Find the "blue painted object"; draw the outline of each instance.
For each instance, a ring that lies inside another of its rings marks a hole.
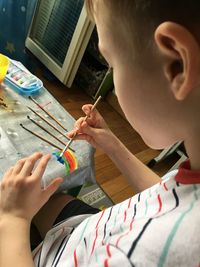
[[[52,152],[53,156],[55,156],[57,160],[58,161],[62,164],[64,165],[64,161],[63,158],[58,155],[58,154],[54,152],[53,154]]]

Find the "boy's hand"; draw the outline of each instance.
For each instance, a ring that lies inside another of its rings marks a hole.
[[[114,135],[111,131],[107,125],[105,121],[98,111],[95,108],[91,113],[92,105],[90,104],[86,105],[85,105],[81,108],[86,115],[90,114],[87,120],[88,121],[84,121],[85,117],[82,117],[77,120],[75,124],[75,129],[69,133],[68,132],[68,137],[71,138],[77,133],[76,140],[85,140],[89,142],[93,147],[100,147],[104,150],[107,150],[110,141],[112,142],[113,137],[114,139]]]
[[[32,218],[38,211],[47,201],[50,197],[57,189],[61,182],[63,181],[62,178],[56,178],[47,188],[41,189],[41,179],[43,175],[51,155],[46,155],[44,156],[40,153],[36,153],[31,156],[20,160],[11,168],[6,172],[0,184],[0,218],[7,218],[11,219],[18,218],[24,219],[29,222],[31,222]],[[40,160],[36,168],[35,165],[38,160]]]

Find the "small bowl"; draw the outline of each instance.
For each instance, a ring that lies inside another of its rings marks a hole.
[[[1,54],[0,55],[0,83],[3,81],[6,75],[9,65],[9,59],[5,56]]]

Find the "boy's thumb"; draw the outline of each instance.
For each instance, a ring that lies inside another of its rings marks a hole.
[[[98,129],[93,128],[88,125],[87,123],[83,123],[81,126],[81,129],[83,133],[93,137],[94,136],[98,133],[97,132]]]
[[[49,197],[54,194],[60,185],[63,181],[63,178],[60,177],[55,179],[45,188],[45,191],[47,195],[47,197]]]

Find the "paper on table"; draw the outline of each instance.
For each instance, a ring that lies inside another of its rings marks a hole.
[[[20,159],[24,156],[16,150],[15,147],[8,137],[4,130],[0,126],[0,159],[1,163],[0,168],[0,174],[3,175],[8,168],[12,166],[16,163],[16,160]],[[9,165],[8,163],[9,161]]]
[[[55,135],[59,135],[51,128],[34,115],[26,106],[32,106],[33,110],[38,108],[32,104],[30,100],[19,95],[9,88],[4,88],[4,96],[9,109],[0,108],[0,125],[1,129],[0,148],[0,180],[2,177],[4,172],[20,158],[27,156],[38,151],[45,153],[52,153],[58,150],[40,140],[20,127],[20,123],[21,123],[32,130],[52,140],[52,136],[49,136],[31,122],[27,120],[27,114],[33,118],[50,130]],[[78,160],[78,169],[66,177],[65,167],[53,158],[51,160],[43,177],[43,182],[47,185],[54,178],[59,176],[64,177],[64,183],[61,185],[60,190],[84,184],[86,182],[95,182],[94,161],[94,149],[87,143],[83,141],[77,141],[72,144],[72,148],[77,152],[75,154]],[[71,116],[56,100],[44,87],[43,92],[36,98],[41,104],[46,103],[50,103],[46,108],[60,120],[69,130],[73,129],[75,121]],[[62,140],[66,142],[66,138],[59,136]],[[59,142],[58,146],[63,146]],[[52,141],[57,144],[56,140]]]

